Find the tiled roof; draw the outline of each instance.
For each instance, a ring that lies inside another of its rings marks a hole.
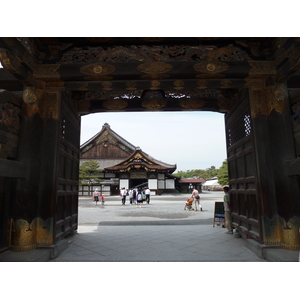
[[[171,173],[175,171],[176,169],[176,164],[174,165],[168,164],[157,160],[150,156],[139,148],[136,148],[135,152],[127,158],[123,160],[123,161],[116,165],[111,167],[105,168],[105,170],[110,171],[117,171],[133,167],[135,165],[139,165],[139,164],[150,170],[162,171],[166,171]],[[138,153],[143,157],[144,157],[150,162],[145,162],[142,158],[140,163],[135,161],[132,161],[133,159],[137,154]]]
[[[108,131],[118,140],[126,146],[133,151],[134,151],[136,147],[129,142],[123,138],[110,128],[110,125],[107,123],[105,123],[102,127],[101,131],[100,131],[90,139],[80,146],[80,150],[81,150],[87,146],[89,144],[95,139],[101,135],[103,131],[107,130]]]
[[[93,161],[97,161],[99,166],[100,171],[101,170],[104,170],[105,168],[114,166],[118,164],[124,160],[122,159],[93,159]],[[82,159],[81,157],[80,162],[82,163],[86,161],[90,161],[92,159]]]
[[[100,132],[99,132],[86,142],[85,143],[81,145],[80,150],[82,151],[90,144],[92,144],[95,139],[96,139],[106,130],[120,142],[132,151],[132,155],[130,155],[125,159],[120,161],[120,160],[116,161],[116,164],[112,165],[109,164],[113,161],[106,160],[106,163],[105,163],[98,161],[101,165],[101,169],[105,169],[108,168],[111,170],[115,170],[119,169],[118,166],[125,162],[137,152],[139,151],[143,156],[153,163],[151,167],[154,167],[154,165],[157,170],[167,170],[171,173],[175,171],[177,167],[176,164],[169,164],[158,160],[152,157],[148,154],[143,151],[138,147],[135,146],[123,138],[110,128],[110,125],[107,123],[105,123],[102,128]]]

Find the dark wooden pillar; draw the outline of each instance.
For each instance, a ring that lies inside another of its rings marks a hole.
[[[4,249],[8,247],[10,242],[10,223],[13,204],[16,197],[16,186],[18,178],[24,178],[26,174],[26,166],[23,164],[18,162],[18,143],[20,127],[20,111],[22,100],[19,96],[7,91],[0,91],[0,249]]]
[[[57,166],[56,162],[58,142],[60,102],[60,93],[49,93],[43,89],[29,88],[24,89],[23,100],[23,106],[19,150],[19,161],[27,164],[27,174],[25,179],[20,179],[18,183],[17,194],[14,205],[13,216],[14,221],[12,239],[12,250],[17,251],[26,251],[35,249],[38,246],[50,246],[53,242],[54,213],[53,204],[56,198],[56,170]]]
[[[252,85],[250,89],[250,97],[251,111],[257,168],[258,186],[260,198],[262,228],[263,230],[263,240],[265,245],[279,245],[286,249],[295,250],[299,250],[300,244],[299,236],[300,216],[300,198],[299,183],[296,176],[289,176],[288,161],[296,158],[292,129],[292,124],[289,109],[289,103],[287,90],[284,84],[271,84],[265,87]]]

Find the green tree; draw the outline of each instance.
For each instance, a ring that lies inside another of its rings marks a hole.
[[[183,179],[192,178],[198,179],[201,178],[206,179],[214,177],[217,173],[217,168],[216,170],[215,166],[211,166],[211,167],[204,170],[202,169],[197,169],[184,171],[180,171],[174,174],[174,175],[179,177]]]
[[[222,186],[227,185],[229,185],[228,167],[228,163],[227,160],[224,160],[222,166],[218,169],[217,173],[218,181]]]
[[[213,178],[213,177],[217,176],[218,170],[215,166],[211,166],[211,167],[206,169],[205,172],[206,170],[206,175],[205,179]]]
[[[101,172],[99,169],[99,164],[97,161],[91,160],[82,163],[79,168],[79,180],[81,185],[84,182],[90,184],[94,182],[100,183],[102,180],[98,178],[98,177]]]
[[[195,178],[196,179],[202,178],[206,180],[210,179],[214,177],[218,177],[220,185],[227,185],[229,184],[228,173],[228,169],[227,160],[225,160],[220,168],[218,169],[214,166],[209,167],[211,168],[206,168],[205,170],[201,169],[190,170],[184,171],[180,171],[174,174],[174,175],[179,177],[183,179],[191,178]]]

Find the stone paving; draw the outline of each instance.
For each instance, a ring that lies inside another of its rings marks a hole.
[[[128,199],[125,205],[121,205],[121,198],[117,196],[106,197],[104,206],[94,204],[92,197],[83,197],[79,199],[78,221],[79,225],[77,233],[64,239],[57,249],[58,257],[50,259],[49,250],[41,249],[34,251],[19,253],[8,251],[0,254],[0,261],[40,261],[63,262],[250,262],[281,261],[294,262],[298,261],[298,252],[279,249],[268,249],[269,256],[261,259],[262,255],[257,254],[257,245],[251,245],[253,240],[243,240],[238,234],[232,235],[225,233],[226,229],[217,225],[213,226],[214,205],[216,201],[222,201],[223,192],[202,192],[201,197],[201,204],[204,211],[190,211],[184,210],[185,202],[189,195],[174,194],[170,195],[152,196],[149,205],[145,204],[140,207],[130,205]]]
[[[139,225],[135,226],[80,226],[79,233],[72,238],[72,242],[64,252],[57,258],[53,261],[60,262],[87,262],[91,261],[106,262],[196,262],[256,262],[263,261],[247,248],[243,240],[224,233],[224,229],[217,227],[214,228],[210,225]]]
[[[79,205],[79,225],[78,233],[70,239],[70,246],[53,261],[84,261],[153,262],[193,262],[207,261],[211,262],[232,261],[240,262],[245,261],[263,261],[247,248],[245,242],[240,238],[234,238],[233,235],[225,234],[227,230],[217,225],[213,226],[214,201],[222,201],[223,192],[201,194],[203,211],[190,211],[184,210],[185,202],[189,195],[165,195],[152,197],[149,205],[145,204],[140,207],[130,205],[128,199],[125,205],[121,205],[120,197],[107,197],[104,206],[99,203],[96,207],[90,198],[81,198]]]
[[[184,210],[185,202],[189,195],[183,195],[179,194],[175,195],[170,195],[152,196],[149,204],[144,204],[140,207],[134,204],[130,205],[129,200],[126,201],[126,205],[121,205],[121,198],[117,196],[110,197],[106,197],[105,201],[105,205],[94,205],[92,198],[81,197],[79,203],[79,225],[156,225],[171,224],[175,225],[194,224],[213,224],[213,214],[215,201],[222,201],[223,194],[220,192],[202,194],[201,203],[203,207],[203,211],[192,211]]]

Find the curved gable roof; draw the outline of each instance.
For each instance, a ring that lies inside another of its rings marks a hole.
[[[106,171],[115,172],[123,172],[128,171],[132,169],[138,169],[143,168],[148,171],[152,172],[156,171],[157,172],[166,172],[171,173],[175,171],[176,169],[176,164],[174,165],[168,164],[157,160],[150,156],[139,148],[137,146],[134,153],[126,159],[116,165],[111,167],[105,168]]]
[[[122,148],[127,149],[126,151],[128,155],[126,158],[121,160],[119,164],[109,167],[103,169],[110,172],[122,172],[127,171],[133,168],[144,168],[145,170],[152,171],[173,173],[177,168],[176,164],[168,164],[164,162],[157,160],[146,153],[123,138],[110,128],[110,124],[105,123],[102,128],[100,132],[99,132],[80,147],[81,156],[82,155],[98,145],[102,136],[105,136],[106,133],[118,141],[119,147]],[[120,147],[121,144],[125,147]]]
[[[116,139],[120,144],[122,144],[132,152],[134,152],[136,147],[129,142],[123,138],[110,128],[110,125],[107,123],[105,123],[102,127],[101,131],[99,132],[90,139],[80,146],[80,153],[82,154],[94,147],[96,146],[96,142],[95,141],[103,135],[105,131],[107,131],[109,135],[110,135]]]

